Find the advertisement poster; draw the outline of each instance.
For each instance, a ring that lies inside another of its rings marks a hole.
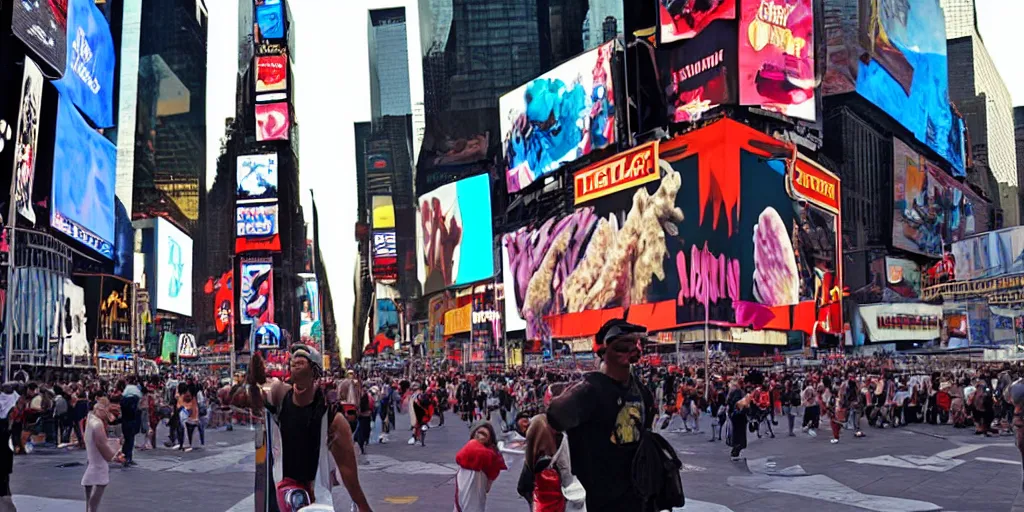
[[[392,299],[377,299],[375,316],[376,322],[375,335],[382,335],[391,341],[390,345],[393,347],[399,333],[398,313],[395,303]],[[378,347],[382,350],[385,347]]]
[[[920,295],[921,285],[921,273],[920,268],[915,262],[905,259],[890,257],[886,257],[885,261],[887,280],[887,288],[903,299],[918,299]]]
[[[395,211],[392,196],[372,196],[371,200],[372,212],[372,229],[393,229],[395,226]]]
[[[891,1],[867,0],[830,0],[825,3],[825,25],[828,48],[828,64],[822,86],[823,95],[841,94],[854,91],[884,111],[908,130],[920,141],[933,149],[951,165],[956,176],[965,176],[965,145],[964,122],[950,107],[948,78],[947,49],[944,14],[939,0]]]
[[[49,67],[48,74],[55,72],[59,78],[64,72],[66,67],[67,49],[68,0],[13,0],[12,27],[14,35],[25,44],[34,55],[32,60],[39,60]]]
[[[247,252],[267,251],[276,252],[281,251],[280,234],[276,234],[266,237],[236,237],[235,242],[235,250],[236,254]]]
[[[563,165],[616,142],[616,109],[613,85],[612,58],[617,43],[612,41],[572,59],[501,97],[499,103],[503,153],[507,163],[506,178],[509,193],[518,192],[540,177],[552,173]]]
[[[753,105],[791,117],[812,121],[816,121],[816,107],[814,91],[816,87],[813,0],[742,0],[739,30],[739,92],[741,105]]]
[[[18,123],[15,142],[14,175],[17,181],[14,188],[16,211],[34,225],[37,219],[32,205],[32,196],[34,179],[43,83],[43,77],[39,68],[31,58],[26,58],[24,67]]]
[[[265,141],[284,140],[289,140],[290,119],[288,103],[284,102],[279,103],[255,104],[256,125],[256,135],[259,142]]]
[[[188,317],[192,317],[192,295],[193,243],[191,238],[175,226],[162,218],[158,218],[156,223],[157,253],[157,262],[156,277],[157,281],[156,308]]]
[[[382,282],[395,281],[398,277],[398,267],[397,256],[393,257],[374,257],[372,261],[372,274],[375,281]]]
[[[987,230],[989,225],[988,203],[969,190],[968,186],[959,182],[898,139],[894,139],[894,186],[893,245],[904,250],[934,257],[941,257],[944,245],[956,242],[978,232]]]
[[[285,37],[285,24],[281,0],[264,0],[257,1],[256,10],[256,17],[261,39],[280,39]]]
[[[273,236],[278,234],[278,204],[272,205],[244,205],[236,207],[236,236],[241,238],[250,237],[263,238]]]
[[[685,39],[691,39],[698,35],[714,21],[724,19],[731,20],[736,18],[736,0],[659,0],[659,42],[663,44]]]
[[[178,345],[177,350],[180,359],[194,359],[199,357],[199,353],[196,340],[195,335],[191,333],[181,333],[178,338]]]
[[[95,338],[99,341],[106,341],[130,343],[132,339],[133,318],[131,305],[133,287],[130,281],[104,275],[92,278],[100,280],[100,289],[98,310],[95,316],[98,320],[95,334]]]
[[[490,193],[490,180],[488,175],[479,175],[446,185],[419,197],[420,221],[417,225],[418,255],[418,276],[425,295],[455,285],[469,284],[493,276],[494,272]]]
[[[668,121],[673,122],[698,122],[705,113],[721,105],[735,104],[737,100],[736,85],[737,67],[737,32],[734,24],[726,22],[711,25],[685,44],[658,49],[658,63],[660,79],[666,102]]]
[[[273,264],[270,258],[242,258],[240,266],[241,277],[240,296],[240,323],[247,325],[254,323],[274,323],[273,282]]]
[[[256,56],[256,81],[255,88],[256,92],[262,92],[283,91],[287,89],[287,63],[288,59],[286,55],[272,55],[268,56]]]
[[[56,321],[54,331],[63,344],[61,352],[64,356],[83,357],[88,356],[91,352],[91,347],[86,332],[87,318],[88,314],[85,303],[85,289],[74,284],[70,279],[63,278],[63,300],[58,301],[58,310],[54,316]]]
[[[569,216],[551,219],[538,226],[524,228],[503,238],[515,287],[505,293],[506,300],[514,300],[527,325],[526,340],[551,339],[555,327],[564,338],[598,320],[583,312],[602,310],[610,316],[647,310],[651,316],[643,322],[665,329],[702,324],[706,320],[717,326],[752,326],[756,329],[841,331],[841,314],[834,311],[841,298],[837,217],[827,210],[838,204],[838,195],[827,205],[792,196],[795,166],[821,183],[840,183],[834,175],[802,160],[792,162],[793,147],[733,121],[723,120],[660,144],[660,180],[588,202]]]
[[[205,286],[204,291],[206,295],[213,295],[214,317],[216,331],[220,334],[225,334],[229,328],[230,324],[233,320],[233,271],[229,270],[222,275],[218,279],[209,278]]]
[[[931,341],[939,338],[943,316],[942,306],[914,303],[897,303],[893,304],[868,305],[859,307],[859,313],[870,342],[874,343],[898,341]]]
[[[68,0],[68,18],[66,67],[63,78],[54,83],[62,95],[66,95],[95,126],[102,128],[114,126],[113,106],[114,69],[117,56],[109,25],[103,14],[93,0]]]
[[[168,331],[164,331],[162,339],[161,354],[162,361],[170,362],[172,358],[172,354],[176,354],[178,346],[178,335]]]
[[[396,235],[394,231],[387,232],[377,232],[373,233],[373,251],[374,257],[397,257]]]
[[[263,200],[272,200],[277,198],[278,190],[278,161],[276,152],[271,154],[245,155],[237,157],[236,175],[237,179],[236,199],[240,202]]]
[[[113,245],[115,225],[115,213],[114,209],[117,149],[114,145],[88,125],[68,99],[62,96],[59,101],[54,151],[52,195],[51,226],[107,258],[112,259],[114,255]]]
[[[955,261],[955,280],[962,281],[1024,273],[1024,227],[1017,227],[989,232],[970,237],[952,244],[951,251]]]

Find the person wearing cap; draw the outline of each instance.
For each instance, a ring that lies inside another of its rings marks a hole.
[[[338,410],[329,406],[324,393],[315,385],[322,372],[322,359],[317,349],[301,344],[290,345],[290,384],[275,380],[267,390],[264,385],[268,381],[262,358],[258,353],[253,354],[247,378],[252,396],[250,403],[259,414],[264,405],[276,415],[281,441],[282,477],[277,486],[277,501],[280,509],[289,511],[296,491],[305,491],[312,503],[331,504],[331,469],[327,455],[332,456],[342,481],[359,512],[369,512],[371,509],[359,481],[352,431],[347,421]]]
[[[586,504],[588,512],[647,512],[651,510],[633,486],[632,464],[642,433],[652,427],[656,414],[652,393],[631,373],[631,366],[639,361],[642,341],[646,340],[646,328],[614,318],[603,325],[595,336],[594,348],[602,363],[599,371],[586,374],[582,380],[551,400],[547,413],[548,422],[553,429],[568,435],[571,464],[576,476],[586,490]]]

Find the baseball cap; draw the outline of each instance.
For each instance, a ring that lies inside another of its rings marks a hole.
[[[608,321],[600,328],[595,336],[593,350],[596,352],[603,350],[609,343],[620,337],[629,336],[646,335],[647,331],[646,327],[630,323],[622,319],[613,319]]]

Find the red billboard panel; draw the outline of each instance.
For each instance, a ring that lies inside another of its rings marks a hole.
[[[739,88],[740,104],[753,105],[792,117],[812,121],[816,120],[815,87],[814,30],[813,0],[742,0],[739,28],[739,65],[740,69]]]

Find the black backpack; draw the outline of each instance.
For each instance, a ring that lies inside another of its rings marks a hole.
[[[657,510],[669,510],[686,505],[681,476],[682,463],[678,457],[674,448],[659,434],[646,430],[642,435],[641,440],[632,464],[633,485],[636,490],[647,503],[655,505]]]

